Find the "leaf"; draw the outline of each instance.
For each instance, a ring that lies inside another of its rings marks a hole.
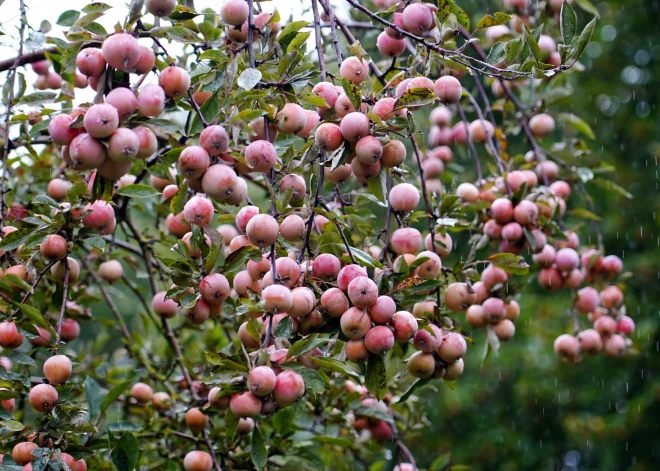
[[[18,398],[20,396],[15,392],[11,391],[7,389],[0,389],[0,401],[2,401],[14,398]]]
[[[568,214],[570,214],[581,218],[590,220],[599,221],[601,218],[597,215],[583,208],[575,208],[568,211]]]
[[[187,201],[187,193],[188,189],[186,183],[182,182],[177,191],[170,201],[170,213],[177,215],[181,213]]]
[[[116,194],[129,197],[140,198],[146,198],[162,194],[152,187],[141,184],[132,184],[121,188],[116,193]]]
[[[85,393],[87,401],[89,405],[89,409],[90,417],[96,417],[99,413],[101,402],[101,389],[99,385],[93,378],[88,376],[84,381]]]
[[[449,452],[439,456],[433,460],[428,469],[428,471],[445,471],[450,464],[451,460],[451,452]]]
[[[9,251],[14,249],[18,247],[27,241],[34,231],[35,229],[23,228],[12,232],[3,237],[0,243],[0,249],[5,251]]]
[[[237,83],[239,86],[245,90],[250,90],[254,88],[258,84],[261,79],[262,75],[258,69],[252,68],[246,68],[241,74],[238,78]]]
[[[590,182],[597,186],[608,191],[614,192],[620,195],[629,199],[634,197],[622,187],[615,183],[609,180],[599,178],[595,178]]]
[[[499,41],[492,45],[487,58],[487,62],[490,64],[497,64],[505,60],[506,56],[506,46],[508,43],[499,42]]]
[[[19,100],[17,104],[35,105],[54,102],[54,101],[57,96],[57,94],[53,92],[47,92],[36,92],[29,95],[25,95]]]
[[[492,255],[488,259],[492,264],[501,268],[508,272],[520,275],[527,273],[529,269],[529,266],[521,256],[505,252]]]
[[[571,127],[576,130],[590,139],[595,139],[595,135],[590,125],[580,118],[574,114],[570,113],[561,113],[557,116],[559,120],[565,123],[565,125]]]
[[[233,271],[242,266],[249,260],[261,260],[263,257],[261,251],[257,247],[251,246],[245,246],[247,247],[242,247],[238,250],[231,253],[226,259],[220,272],[224,273]]]
[[[201,38],[193,31],[189,29],[182,26],[174,26],[166,29],[166,33],[169,38],[186,44],[192,44],[201,42]]]
[[[574,59],[574,63],[578,61],[584,51],[592,36],[596,25],[597,19],[593,18],[585,27],[578,38],[573,52],[569,58]]]
[[[402,403],[406,401],[412,394],[415,390],[427,384],[430,380],[429,378],[425,378],[423,379],[419,379],[413,383],[409,389],[401,396],[397,402],[398,403]]]
[[[451,12],[451,3],[447,0],[438,0],[437,6],[438,10],[436,14],[438,21],[441,24],[445,23],[449,16]]]
[[[387,189],[386,184],[387,174],[386,170],[382,169],[381,170],[376,178],[372,178],[367,181],[367,186],[370,194],[377,198],[382,204],[387,204],[387,200],[386,197],[387,193]]]
[[[304,45],[312,32],[308,31],[306,32],[301,32],[297,34],[289,44],[287,48],[287,52],[289,52],[300,49]]]
[[[540,47],[536,39],[529,29],[525,23],[521,21],[520,23],[523,29],[523,36],[537,64],[537,66],[539,62],[541,57],[541,52]]]
[[[493,15],[487,14],[480,19],[476,27],[476,30],[487,28],[494,26],[502,25],[508,23],[511,19],[513,15],[497,12]]]
[[[257,470],[262,470],[267,462],[268,457],[267,450],[260,431],[258,426],[255,425],[252,435],[251,446],[251,458]]]
[[[33,323],[38,325],[49,330],[53,330],[49,322],[43,315],[40,310],[32,306],[24,304],[17,303],[16,305]]]
[[[112,461],[118,470],[119,471],[133,471],[137,467],[140,450],[137,438],[132,433],[124,433],[118,441],[114,439],[110,432],[110,441],[113,448],[111,455]]]
[[[317,365],[322,369],[329,371],[348,375],[355,381],[361,383],[359,375],[346,363],[336,359],[327,357],[322,357],[312,356],[308,359]]]
[[[106,410],[110,407],[123,392],[135,382],[134,379],[130,379],[121,383],[117,385],[106,394],[103,398],[100,403],[99,409],[100,414],[104,414]]]
[[[168,18],[178,21],[183,21],[190,20],[202,14],[197,12],[192,9],[184,5],[177,5],[174,9],[168,16]]]
[[[577,174],[580,179],[583,183],[587,183],[588,182],[594,178],[594,172],[592,169],[584,167],[579,167],[576,171]]]
[[[8,357],[12,362],[19,364],[25,365],[36,366],[35,360],[29,356],[23,353],[15,351],[8,351],[3,352],[3,355]]]
[[[13,274],[5,274],[3,277],[4,281],[5,281],[18,288],[22,290],[29,291],[33,288],[30,285],[17,275]]]
[[[384,268],[382,264],[376,260],[367,253],[359,249],[354,247],[350,247],[350,251],[360,266]],[[345,251],[345,246],[342,244],[335,244],[339,247]]]
[[[397,99],[394,105],[394,110],[397,110],[413,106],[422,106],[436,101],[437,97],[432,91],[425,88],[409,88],[404,93],[404,94]]]
[[[226,354],[220,352],[216,353],[212,352],[205,352],[204,354],[207,361],[211,364],[215,366],[219,366],[224,369],[240,371],[248,372],[248,368],[242,364],[239,363]]]
[[[3,428],[11,432],[17,432],[22,430],[26,427],[20,422],[15,420],[2,420],[0,423],[0,428]],[[16,468],[16,469],[20,470],[25,469],[21,466]],[[8,470],[14,471],[15,468],[9,468]],[[3,466],[1,469],[4,471],[5,467]]]
[[[293,21],[287,24],[281,31],[277,38],[278,42],[282,42],[285,37],[297,32],[306,27],[311,23],[307,22],[309,21],[300,20],[296,21]]]
[[[111,6],[102,2],[94,2],[87,5],[82,8],[82,11],[86,13],[99,12],[104,12],[112,8]]]
[[[345,78],[342,78],[342,86],[346,94],[349,98],[355,110],[360,110],[362,105],[362,96],[360,90],[356,84]]]
[[[576,0],[575,2],[580,8],[586,12],[591,14],[598,18],[600,17],[600,14],[597,8],[593,4],[590,0]]]
[[[370,354],[367,363],[367,369],[365,375],[365,384],[370,393],[380,400],[385,396],[388,390],[388,382],[387,373],[385,365],[384,355],[380,354]]]
[[[131,0],[129,7],[129,14],[126,23],[128,25],[130,25],[140,18],[142,9],[144,4],[144,0]]]
[[[275,337],[287,339],[291,336],[293,329],[293,322],[290,316],[285,316],[277,325],[273,333]]]
[[[560,28],[563,39],[565,44],[570,44],[574,37],[577,30],[577,16],[575,12],[568,2],[564,0],[561,8],[560,17]]]
[[[61,13],[56,22],[57,25],[68,27],[66,26],[72,26],[76,22],[80,15],[80,12],[76,10],[68,10]]]
[[[451,12],[455,15],[458,22],[465,30],[470,31],[470,21],[469,17],[464,10],[457,5],[454,0],[449,0],[451,7]]]
[[[105,250],[105,240],[98,236],[93,235],[93,236],[84,239],[85,242],[93,247],[103,251]]]
[[[505,51],[505,55],[504,59],[507,64],[512,64],[516,63],[516,60],[521,53],[525,45],[523,37],[518,37],[507,42],[504,49]]]

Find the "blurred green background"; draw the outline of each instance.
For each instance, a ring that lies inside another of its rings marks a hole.
[[[657,154],[660,150],[657,107],[660,90],[660,29],[657,24],[660,2],[628,0],[595,3],[602,17],[582,62],[588,69],[583,73],[569,73],[574,94],[550,111],[575,112],[592,126],[597,139],[588,143],[593,153],[589,162],[601,160],[617,166],[617,172],[609,176],[634,196],[628,200],[586,184],[593,194],[608,254],[620,255],[632,277],[627,280],[626,305],[638,328],[632,336],[639,353],[618,360],[602,355],[586,358],[578,365],[565,365],[552,355],[552,342],[560,333],[571,332],[565,312],[570,303],[568,296],[543,293],[533,283],[521,300],[522,310],[515,337],[479,370],[484,332],[475,334],[475,344],[466,360],[466,372],[453,391],[440,383],[436,392],[425,388],[420,416],[425,416],[433,432],[423,429],[409,441],[420,465],[428,465],[437,456],[451,451],[452,462],[468,464],[471,470],[660,470],[660,331],[660,298],[659,293],[660,243],[656,214],[660,206]],[[583,243],[596,238],[586,224],[579,233]],[[582,25],[591,16],[576,6]],[[476,2],[471,11],[483,11],[484,2]],[[500,11],[493,1],[487,4],[489,12]]]

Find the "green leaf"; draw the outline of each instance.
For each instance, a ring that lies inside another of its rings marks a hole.
[[[425,378],[423,379],[419,379],[413,383],[409,389],[403,394],[397,402],[398,403],[402,403],[406,401],[412,394],[415,390],[427,384],[430,380],[429,378]]]
[[[289,44],[287,48],[287,52],[291,52],[291,51],[300,49],[304,45],[312,32],[308,31],[306,32],[301,32],[297,33],[293,40]]]
[[[251,458],[257,470],[262,470],[267,462],[268,457],[267,450],[260,431],[258,426],[255,425],[252,435],[251,446]]]
[[[502,25],[508,23],[511,19],[513,15],[497,12],[493,15],[487,14],[480,19],[476,27],[476,30],[487,28],[494,26]]]
[[[147,198],[162,194],[153,187],[141,184],[132,184],[121,188],[116,193],[116,194],[129,197],[140,198]]]
[[[94,2],[87,5],[82,8],[82,11],[86,13],[100,12],[104,12],[112,8],[111,6],[102,2]]]
[[[231,272],[244,265],[249,260],[260,260],[264,257],[261,252],[257,247],[251,246],[245,246],[247,247],[242,247],[238,250],[231,253],[226,259],[220,272],[223,273]]]
[[[287,339],[291,336],[293,329],[293,322],[290,316],[285,316],[277,325],[273,333],[275,337]]]
[[[540,48],[536,39],[527,26],[524,22],[520,22],[523,29],[523,36],[526,42],[529,47],[534,58],[538,66],[541,56],[541,52]]]
[[[90,237],[88,237],[84,239],[85,242],[93,247],[98,249],[102,251],[105,251],[105,240],[98,236],[93,235]]]
[[[220,107],[220,101],[218,97],[221,89],[217,89],[209,99],[207,99],[200,109],[200,111],[205,120],[210,123],[214,121],[219,111]],[[191,128],[191,132],[194,133],[199,132],[203,129],[203,125],[196,113]],[[183,149],[181,147],[181,152]]]
[[[622,187],[615,183],[609,180],[605,179],[598,178],[594,178],[590,182],[597,186],[608,191],[614,192],[620,195],[629,199],[634,197]]]
[[[520,55],[525,45],[523,37],[518,37],[507,42],[504,49],[505,51],[505,55],[504,59],[507,64],[512,64],[516,63],[516,60]]]
[[[23,290],[28,291],[32,289],[30,285],[21,278],[14,274],[5,274],[3,277],[4,280],[14,286]]]
[[[432,462],[427,471],[445,471],[449,467],[451,460],[451,451],[435,458]]]
[[[579,167],[576,171],[577,174],[580,179],[583,183],[587,183],[588,182],[594,178],[594,172],[592,169],[585,167]]]
[[[376,260],[367,253],[355,247],[351,247],[350,251],[360,266],[373,267],[383,268],[383,264]],[[345,246],[342,244],[335,244],[339,247],[345,251]]]
[[[188,189],[186,183],[182,182],[177,191],[170,201],[170,212],[175,215],[177,215],[181,213],[187,201],[187,191]]]
[[[353,379],[353,380],[361,383],[359,375],[346,363],[336,359],[327,357],[323,357],[311,356],[309,360],[319,366],[321,369],[329,371],[343,374],[347,375]]]
[[[2,401],[14,398],[18,398],[20,396],[15,392],[11,391],[7,389],[0,389],[0,401]]]
[[[355,110],[360,110],[362,105],[362,96],[360,90],[356,84],[345,78],[342,78],[342,86],[346,94],[350,100]]]
[[[216,353],[212,352],[205,352],[204,354],[207,361],[212,365],[221,367],[224,369],[230,370],[243,371],[247,372],[248,368],[231,357],[225,354],[220,352]]]
[[[80,15],[80,12],[76,10],[68,10],[61,13],[57,20],[56,24],[67,27],[72,25],[76,22]]]
[[[100,414],[104,414],[107,409],[113,404],[126,389],[134,384],[135,380],[131,379],[121,383],[117,385],[106,394],[103,398],[100,403],[99,410]]]
[[[505,60],[506,56],[506,46],[508,43],[499,42],[499,41],[492,45],[487,58],[487,62],[490,64],[497,64]]]
[[[583,53],[591,38],[595,29],[597,19],[593,18],[585,27],[578,38],[573,51],[570,58],[577,62]]]
[[[588,138],[593,140],[596,137],[590,125],[576,115],[571,113],[560,113],[557,118],[567,126],[576,130]]]
[[[500,253],[490,256],[488,260],[494,265],[503,269],[508,272],[520,275],[528,273],[529,266],[522,257],[511,253],[503,252],[505,253]]]
[[[14,420],[2,420],[0,423],[0,427],[7,430],[11,432],[18,432],[24,429],[25,427],[21,422]],[[14,469],[20,470],[25,469],[22,467],[18,467],[14,468],[10,468],[6,471],[14,471]],[[4,471],[5,467],[3,466],[1,469]]]
[[[140,452],[140,449],[138,440],[132,433],[124,433],[118,441],[109,432],[110,442],[113,447],[111,454],[112,461],[118,470],[119,471],[132,471],[136,469]]]
[[[175,26],[167,29],[166,30],[167,35],[170,39],[187,44],[193,44],[202,42],[200,37],[193,31],[189,29],[182,26]]]
[[[29,95],[25,95],[19,100],[17,104],[35,105],[54,102],[54,101],[58,94],[51,92],[41,91],[43,92],[36,92]]]
[[[36,366],[35,360],[29,356],[23,353],[15,351],[10,351],[4,350],[3,355],[8,357],[11,361],[18,364],[25,365]]]
[[[437,97],[432,91],[426,88],[408,88],[404,93],[404,94],[397,99],[394,105],[394,110],[397,110],[414,106],[420,106],[435,102]]]
[[[367,181],[367,186],[370,194],[376,197],[381,203],[387,204],[386,195],[387,195],[386,182],[387,174],[386,170],[382,169],[376,178],[372,178]]]
[[[568,2],[564,0],[561,8],[560,17],[560,28],[563,39],[565,44],[570,44],[574,37],[577,30],[577,16],[575,12]]]
[[[40,310],[32,306],[24,304],[17,303],[16,305],[33,323],[38,325],[51,331],[53,330],[51,325],[49,321],[44,317]]]
[[[18,247],[27,241],[34,231],[34,229],[27,228],[23,228],[12,232],[3,237],[0,243],[0,249],[5,251],[9,251],[14,249]]]
[[[87,401],[89,405],[89,409],[90,417],[96,417],[100,410],[101,400],[101,389],[99,385],[93,378],[88,376],[84,382],[85,393]]]
[[[575,208],[568,211],[568,214],[585,219],[597,221],[599,221],[601,218],[597,215],[583,208]]]
[[[127,421],[119,421],[117,422],[113,422],[108,424],[107,429],[111,432],[137,432],[143,430],[142,426],[139,425],[133,422]]]
[[[437,4],[438,10],[436,14],[437,19],[440,24],[442,24],[446,22],[451,12],[451,3],[447,0],[438,0]]]
[[[580,8],[586,12],[591,14],[598,18],[600,17],[600,14],[597,8],[593,4],[590,0],[576,0],[575,2]]]
[[[238,78],[237,82],[238,86],[246,90],[250,90],[254,88],[258,84],[261,79],[262,75],[258,69],[252,68],[246,68],[241,74]]]
[[[367,369],[365,375],[365,384],[370,393],[380,400],[385,396],[388,390],[388,383],[387,372],[385,364],[384,355],[380,354],[370,354],[367,363]]]
[[[202,14],[197,12],[192,9],[184,5],[177,5],[174,9],[167,17],[176,21],[183,21],[190,20]]]
[[[297,32],[311,24],[307,21],[299,20],[297,21],[293,21],[289,23],[283,28],[278,36],[278,42],[282,42],[285,37]]]
[[[449,0],[451,7],[451,12],[455,15],[458,22],[466,31],[470,31],[470,21],[469,17],[464,10],[457,5],[454,0]]]

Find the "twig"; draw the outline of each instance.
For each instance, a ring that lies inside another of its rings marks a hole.
[[[318,0],[311,0],[312,7],[314,18],[315,39],[321,77],[320,77],[322,81],[325,81],[327,76],[326,72],[326,68],[320,26],[320,18],[318,8]]]
[[[253,0],[247,0],[249,12],[248,13],[248,31],[247,40],[248,62],[250,68],[256,68],[253,47],[254,29],[254,15]]]
[[[434,233],[435,219],[434,212],[430,203],[426,187],[426,184],[424,172],[421,162],[421,157],[419,147],[415,137],[411,135],[410,139],[416,159],[420,174],[420,178],[424,201],[427,215],[428,223],[432,246],[435,244]]]
[[[0,229],[2,229],[4,221],[3,214],[5,205],[4,201],[5,189],[5,184],[7,176],[7,161],[11,144],[10,135],[10,123],[12,107],[15,94],[14,89],[15,86],[17,69],[20,63],[20,59],[23,54],[24,38],[24,33],[27,22],[24,0],[20,0],[20,8],[21,18],[19,32],[19,43],[18,54],[14,61],[8,79],[8,87],[7,106],[5,116],[5,124],[4,135],[5,143],[2,156],[2,175],[0,181]]]
[[[336,227],[347,250],[350,258],[353,264],[358,264],[353,254],[350,244],[345,235],[341,226],[335,217],[333,220],[333,222]],[[319,204],[322,208],[328,212],[330,212],[330,210],[326,203],[322,199],[319,200]]]
[[[330,19],[331,34],[333,42],[336,52],[338,65],[340,66],[343,60],[341,48],[340,48],[336,30],[337,26],[337,21],[332,7],[327,0],[319,0]],[[361,27],[356,23],[348,27]]]
[[[472,138],[468,132],[468,146],[473,157],[476,172],[477,176],[477,181],[479,182],[483,179],[481,166],[478,154]],[[456,105],[459,114],[463,123],[467,127],[469,123],[467,121],[464,110],[459,101]]]
[[[57,334],[55,343],[54,348],[54,353],[57,353],[59,346],[61,342],[61,338],[62,326],[66,309],[68,295],[70,276],[70,270],[68,260],[68,251],[63,259],[65,274],[64,273],[62,303],[59,317],[57,324]]]
[[[306,225],[306,233],[302,248],[298,257],[298,265],[303,261],[305,250],[309,250],[310,238],[315,214],[313,210],[320,202],[321,192],[324,182],[324,168],[323,164],[325,160],[325,152],[321,151],[318,153],[319,159],[319,169],[318,173],[316,194],[311,208],[309,209],[310,213]]]
[[[189,88],[187,92],[190,102],[190,103],[197,115],[203,125],[204,128],[208,128],[209,124],[204,117],[198,104],[195,102],[191,89]]]

